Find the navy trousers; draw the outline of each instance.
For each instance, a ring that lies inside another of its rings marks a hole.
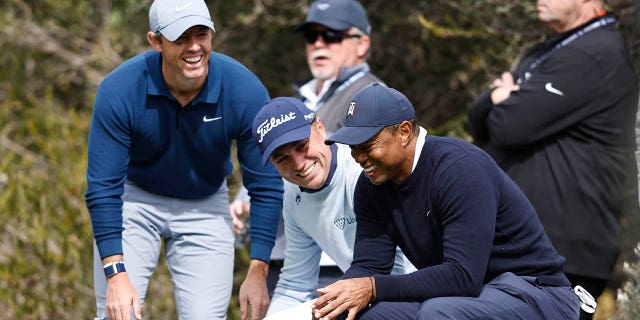
[[[486,284],[479,297],[442,297],[432,298],[422,302],[379,302],[371,308],[362,310],[358,316],[359,320],[388,319],[400,320],[469,319],[503,319],[507,320],[522,319],[563,319],[569,319],[574,320],[579,318],[579,299],[570,286],[542,286],[535,283],[534,278],[517,276],[512,273],[504,273]]]

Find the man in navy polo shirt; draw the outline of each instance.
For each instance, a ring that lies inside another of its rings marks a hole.
[[[563,272],[564,259],[554,249],[528,200],[516,185],[484,151],[462,140],[428,135],[425,129],[418,126],[413,107],[406,97],[396,90],[375,84],[357,92],[348,109],[344,126],[325,142],[330,144],[335,142],[350,145],[352,156],[364,169],[358,181],[354,197],[354,208],[358,222],[353,262],[341,281],[318,290],[321,295],[312,306],[315,318],[332,319],[347,311],[349,320],[358,315],[362,319],[578,319],[579,301]],[[418,270],[407,275],[390,275],[396,245],[400,248]]]
[[[228,213],[228,193],[225,177],[234,169],[230,160],[232,140],[237,140],[238,154],[243,171],[243,182],[251,196],[251,260],[247,276],[240,290],[241,311],[244,320],[250,306],[251,319],[261,319],[266,312],[269,301],[265,278],[281,210],[282,182],[274,166],[263,167],[259,150],[251,134],[252,120],[269,97],[267,91],[255,75],[232,58],[211,51],[214,27],[204,0],[181,1],[155,0],[149,9],[150,29],[146,38],[155,50],[143,53],[125,62],[106,77],[97,91],[89,136],[86,202],[91,215],[96,245],[94,274],[98,319],[130,319],[130,309],[139,320],[149,280],[156,267],[163,243],[174,289],[179,319],[225,319],[233,284],[234,246],[231,218]]]

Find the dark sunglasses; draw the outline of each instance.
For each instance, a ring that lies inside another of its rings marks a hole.
[[[303,35],[306,43],[311,44],[315,43],[318,37],[321,36],[325,44],[337,43],[342,42],[346,38],[360,38],[362,35],[354,34],[348,34],[344,32],[331,30],[329,29],[321,31],[312,30],[308,29],[310,30],[305,30]]]

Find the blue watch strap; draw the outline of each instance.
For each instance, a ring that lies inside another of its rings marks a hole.
[[[121,272],[126,272],[125,266],[123,261],[114,261],[116,262],[111,262],[103,266],[104,273],[107,278],[111,277]]]

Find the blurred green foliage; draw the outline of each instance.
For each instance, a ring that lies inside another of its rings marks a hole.
[[[4,112],[0,112],[2,155],[0,159],[0,308],[3,312],[0,318],[13,319],[36,319],[67,318],[69,311],[87,304],[93,292],[91,269],[87,268],[92,260],[90,222],[82,196],[84,189],[84,171],[86,167],[86,152],[87,110],[81,112],[53,103],[52,95],[48,94],[41,100],[32,101],[38,107],[29,107],[7,100],[0,104]]]
[[[87,132],[96,86],[107,73],[128,58],[149,48],[145,38],[148,27],[148,9],[152,0],[3,0],[0,4],[0,308],[0,319],[91,319],[95,311],[92,280],[92,234],[89,216],[84,203]],[[540,39],[544,32],[535,20],[534,1],[489,0],[427,1],[370,0],[362,2],[368,10],[373,27],[372,48],[369,61],[374,72],[389,85],[405,93],[414,104],[421,122],[431,133],[456,136],[470,140],[466,130],[466,111],[473,97],[502,71],[508,69],[523,48]],[[274,96],[291,95],[290,81],[309,78],[304,56],[304,44],[299,35],[292,33],[292,28],[303,19],[310,2],[301,0],[259,0],[213,1],[207,0],[217,31],[214,37],[214,49],[235,57],[256,73]],[[151,282],[144,310],[145,319],[175,319],[173,292],[165,263],[162,259],[160,265]],[[620,15],[622,28],[628,38],[636,69],[640,70],[640,21],[640,5],[637,0],[609,1],[612,10]],[[236,251],[234,296],[229,309],[229,319],[238,319],[237,290],[246,272],[248,253],[244,248]],[[637,225],[637,190],[635,180],[630,183],[625,227]],[[625,248],[632,248],[638,233],[626,231]],[[238,177],[230,177],[232,191]],[[622,253],[631,260],[630,249]]]

